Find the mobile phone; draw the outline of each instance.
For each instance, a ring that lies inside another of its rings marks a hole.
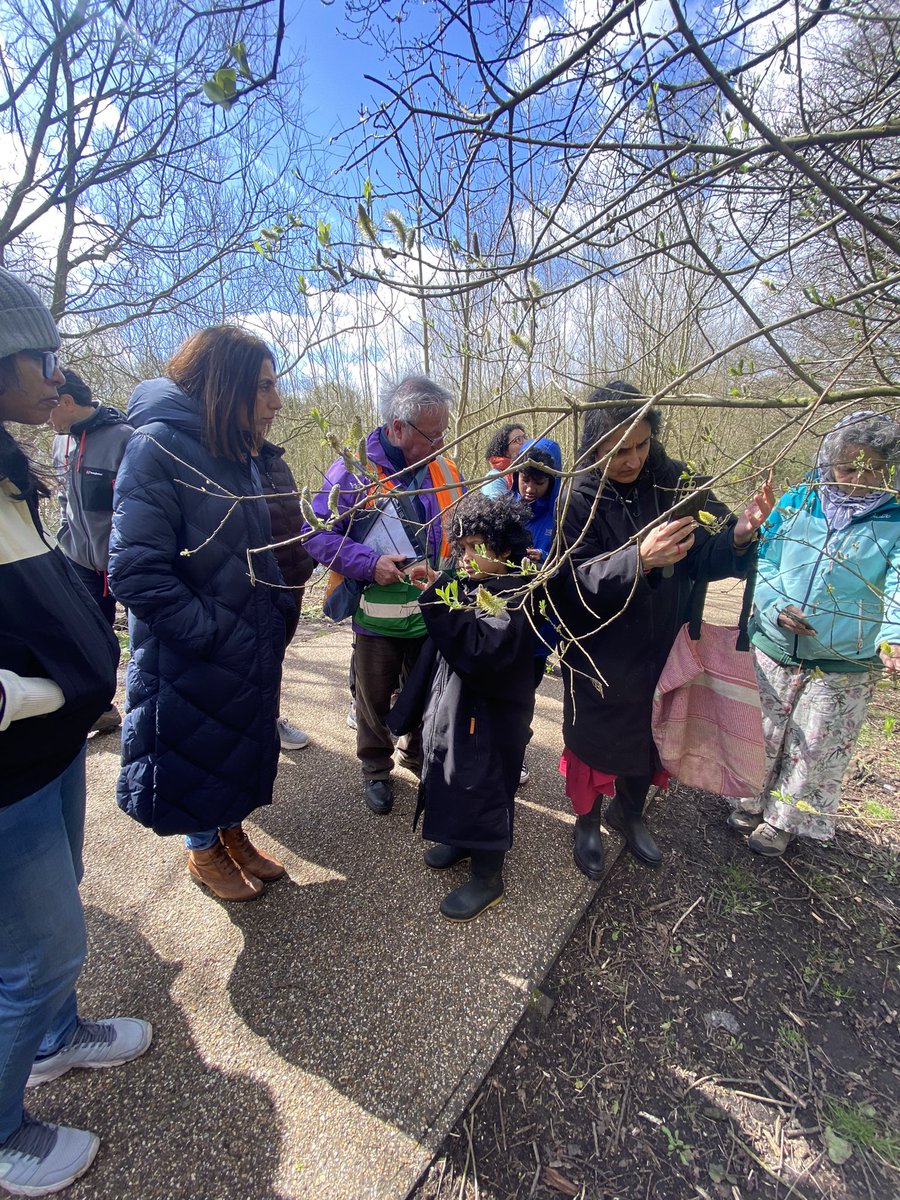
[[[406,572],[415,566],[424,565],[426,560],[422,558],[408,557],[396,563],[397,569],[402,572]]]
[[[711,489],[707,487],[699,487],[685,494],[678,495],[671,509],[665,516],[666,521],[674,521],[688,517],[692,517],[695,521],[699,521],[699,513],[707,509],[710,501]]]

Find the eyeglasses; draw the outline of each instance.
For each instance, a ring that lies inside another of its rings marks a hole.
[[[59,355],[57,352],[47,351],[25,350],[22,353],[40,363],[44,379],[51,380],[56,372],[59,364]]]
[[[430,436],[422,431],[411,421],[404,422],[412,428],[425,440],[433,447],[440,445],[445,439],[447,431],[446,429],[434,436]]]

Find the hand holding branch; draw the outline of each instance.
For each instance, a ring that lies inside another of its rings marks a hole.
[[[900,644],[882,643],[879,652],[879,656],[887,672],[893,675],[900,672]]]
[[[733,535],[735,547],[739,549],[747,547],[754,539],[759,528],[765,523],[775,506],[775,499],[770,476],[753,497],[738,520],[734,527]]]
[[[406,577],[408,582],[422,590],[426,589],[437,579],[437,572],[425,561],[417,564],[411,569]]]

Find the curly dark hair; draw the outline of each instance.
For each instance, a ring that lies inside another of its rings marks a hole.
[[[508,444],[511,433],[516,430],[526,431],[521,423],[510,423],[502,426],[493,433],[485,451],[485,458],[487,462],[493,457],[503,457],[508,456],[509,452]]]
[[[584,416],[580,453],[581,458],[593,454],[597,446],[610,432],[631,419],[641,410],[646,399],[636,387],[622,380],[615,380],[593,390],[587,399],[591,403],[608,403],[609,407],[591,410]],[[641,417],[648,422],[652,436],[656,437],[660,430],[662,418],[658,409],[650,408]]]
[[[466,494],[444,517],[445,531],[454,555],[460,557],[462,553],[461,538],[473,536],[482,539],[487,547],[496,554],[504,554],[516,563],[524,556],[532,543],[528,522],[531,516],[528,506],[507,496],[492,499],[477,490]]]

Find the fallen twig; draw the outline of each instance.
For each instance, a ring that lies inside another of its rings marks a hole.
[[[851,924],[846,919],[814,888],[808,882],[791,864],[783,858],[778,858],[779,863],[790,871],[829,912],[848,930],[852,928]]]
[[[745,1143],[735,1135],[732,1130],[731,1135],[734,1142],[742,1151],[774,1180],[778,1183],[789,1183],[777,1171],[767,1165],[764,1160],[760,1157]],[[808,1197],[795,1188],[794,1194],[801,1200],[808,1200]]]
[[[692,904],[678,919],[673,926],[670,932],[670,936],[673,936],[682,923],[690,914],[704,899],[704,895],[700,895]]]

